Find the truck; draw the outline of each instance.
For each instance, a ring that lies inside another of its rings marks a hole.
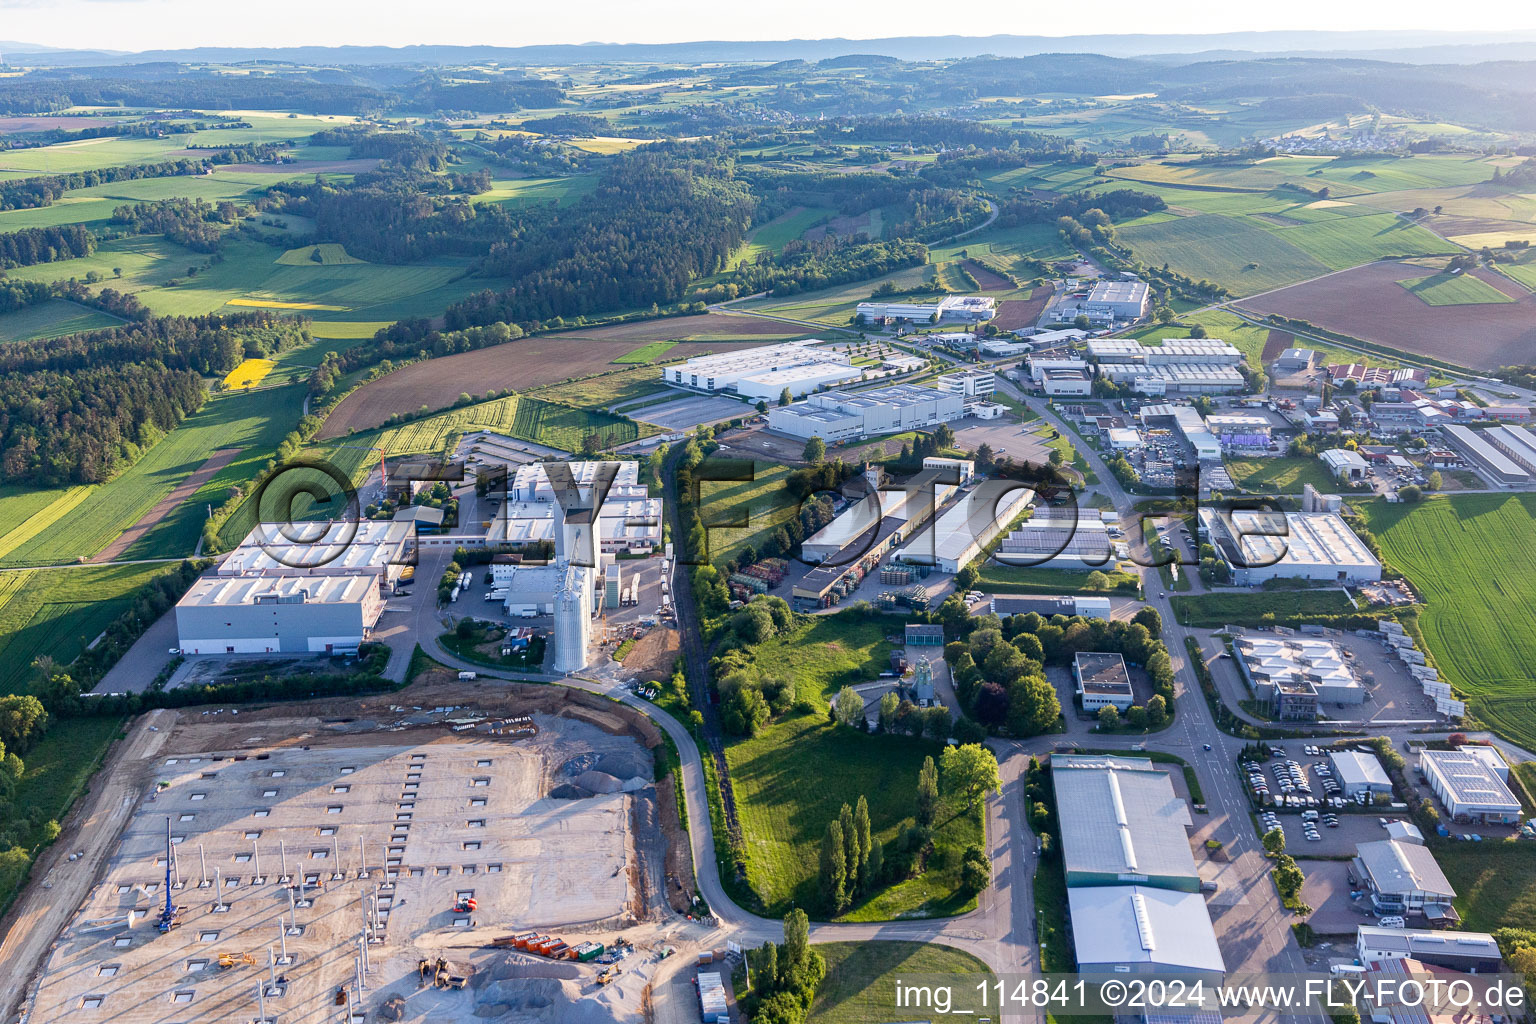
[[[474,671],[460,671],[457,677],[459,681],[474,681],[477,677],[477,673]]]

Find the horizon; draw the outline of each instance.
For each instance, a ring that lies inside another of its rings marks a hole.
[[[990,29],[977,32],[934,31],[930,10],[913,3],[842,5],[832,12],[803,0],[789,0],[771,21],[686,0],[643,11],[613,0],[597,0],[575,27],[561,11],[512,12],[481,2],[458,10],[462,18],[475,24],[476,42],[458,38],[438,20],[399,0],[365,8],[354,0],[317,5],[275,0],[259,23],[236,23],[185,0],[0,0],[7,17],[4,46],[92,51],[117,55],[195,49],[239,50],[360,47],[588,47],[847,42],[851,45],[901,39],[1081,38],[1180,39],[1255,34],[1382,37],[1391,40],[1423,35],[1414,43],[1382,44],[1384,49],[1454,45],[1492,45],[1536,40],[1536,8],[1505,1],[1481,10],[1478,26],[1467,27],[1467,13],[1421,3],[1402,5],[1378,0],[1344,10],[1312,0],[1277,13],[1262,9],[1240,11],[1203,1],[1169,12],[1116,0],[1095,20],[1123,27],[1121,31],[1086,31],[1070,12],[1025,15],[999,0],[983,0],[964,24]],[[698,31],[656,31],[660,25],[686,25]],[[1357,48],[1338,39],[1321,50]],[[592,24],[604,24],[604,39],[592,39]]]

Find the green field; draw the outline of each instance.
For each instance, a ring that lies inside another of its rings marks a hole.
[[[664,356],[667,352],[679,343],[675,341],[654,341],[638,347],[611,361],[617,364],[643,364],[652,362]]]
[[[1282,624],[1299,617],[1345,614],[1356,609],[1338,589],[1301,589],[1297,590],[1265,590],[1253,593],[1223,592],[1195,595],[1175,595],[1169,599],[1181,624],[1198,628],[1219,628],[1227,624],[1256,626],[1272,624],[1278,620]]]
[[[818,849],[828,821],[835,820],[843,802],[853,805],[861,794],[868,799],[873,832],[881,842],[891,843],[912,818],[918,774],[925,756],[938,756],[941,745],[908,738],[872,735],[829,724],[824,713],[792,714],[764,729],[757,737],[728,743],[726,752],[746,848],[748,883],[764,903],[766,916],[779,917],[793,906],[817,906]],[[944,916],[966,912],[976,904],[957,895],[959,851],[983,839],[981,825],[973,814],[958,814],[952,800],[942,800],[934,832],[935,845],[954,854],[936,853],[926,874],[902,882],[849,910],[840,920],[883,920],[904,917]],[[807,648],[797,645],[793,656],[776,664],[779,670],[793,674],[802,689],[819,687],[817,680],[805,684],[801,658]]]
[[[1445,272],[1430,277],[1401,280],[1396,282],[1427,304],[1433,306],[1440,306],[1515,302],[1514,298],[1505,294],[1483,280],[1468,274],[1452,275]]]
[[[27,531],[26,519],[33,514],[49,514],[49,525],[11,550],[0,534],[0,565],[60,564],[95,554],[151,508],[220,447],[240,447],[246,451],[124,553],[128,557],[183,557],[191,554],[201,530],[206,504],[220,504],[229,486],[250,479],[297,422],[302,404],[303,384],[214,397],[128,469],[109,482],[92,488],[61,520],[63,527],[52,526],[53,516],[41,502],[44,494],[53,501],[65,498],[66,490],[0,492],[0,527]]]
[[[491,182],[491,190],[472,197],[472,201],[477,203],[492,202],[513,207],[552,202],[562,206],[568,206],[592,191],[596,184],[597,175],[583,174],[557,178],[498,179]]]
[[[710,561],[719,564],[735,557],[747,545],[758,546],[783,523],[797,514],[798,506],[784,489],[784,481],[792,470],[780,463],[754,463],[753,480],[712,482],[701,480],[699,485],[700,513],[706,528]],[[723,524],[745,523],[742,527]]]
[[[1527,844],[1514,841],[1471,843],[1438,841],[1433,842],[1435,858],[1458,895],[1454,905],[1463,919],[1457,927],[1477,931],[1489,931],[1502,927],[1529,928],[1536,917],[1536,858],[1532,858]]]
[[[754,262],[759,255],[767,252],[776,253],[783,250],[786,244],[801,237],[805,231],[837,213],[833,209],[813,206],[796,206],[782,214],[752,229],[748,235],[746,242],[730,257],[729,266],[733,267],[742,262]]]
[[[367,262],[350,256],[342,245],[334,243],[323,243],[315,245],[287,250],[273,262],[285,266],[323,266],[354,265]]]
[[[883,616],[860,618],[846,614],[812,617],[792,632],[755,647],[758,663],[765,666],[793,666],[797,698],[810,701],[824,709],[842,686],[871,681],[889,668],[891,645],[885,638],[887,633],[896,628],[897,620]]]
[[[1420,504],[1365,503],[1362,507],[1389,563],[1407,575],[1426,600],[1420,621],[1423,638],[1443,678],[1468,697],[1472,710],[1513,742],[1536,747],[1536,683],[1529,668],[1536,663],[1536,535],[1536,495],[1467,495],[1431,498]]]
[[[63,299],[51,299],[41,303],[0,315],[0,342],[34,340],[61,337],[66,335],[120,325],[123,321],[102,312]]]
[[[1385,213],[1361,216],[1330,216],[1293,227],[1281,227],[1272,220],[1261,221],[1261,226],[1301,249],[1331,269],[1344,269],[1385,257],[1409,256],[1458,252],[1459,248],[1422,227],[1394,214]]]
[[[1159,266],[1165,263],[1196,280],[1208,280],[1242,296],[1326,274],[1331,268],[1300,248],[1286,241],[1281,233],[1268,231],[1247,218],[1206,214],[1155,223],[1126,225],[1117,234],[1144,263]]]
[[[1023,593],[1108,593],[1119,589],[1119,585],[1132,583],[1137,579],[1133,573],[1118,570],[1114,559],[1110,560],[1102,570],[1096,570],[1104,579],[1105,586],[1094,587],[1090,578],[1096,571],[1079,571],[1004,564],[988,559],[979,565],[981,586],[988,591]]]
[[[1246,490],[1263,494],[1299,494],[1307,483],[1324,493],[1336,488],[1338,482],[1318,459],[1311,457],[1280,456],[1271,458],[1227,458],[1225,466],[1234,483]]]
[[[172,567],[165,564],[142,564],[30,570],[0,573],[0,693],[29,692],[32,683],[30,665],[38,656],[46,654],[61,666],[69,663],[129,605],[128,595],[155,576]]]
[[[1529,290],[1536,290],[1536,251],[1529,251],[1512,263],[1500,263],[1495,265],[1497,269]]]
[[[993,977],[985,964],[970,954],[944,945],[899,941],[821,943],[814,946],[827,962],[828,971],[810,1011],[810,1019],[820,1024],[883,1024],[911,1016],[912,1010],[896,1008],[894,994],[897,979],[926,975],[957,975],[953,980],[958,993],[975,996],[975,986]]]

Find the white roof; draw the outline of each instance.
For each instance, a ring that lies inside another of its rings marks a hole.
[[[1420,753],[1420,765],[1431,780],[1438,779],[1443,790],[1448,791],[1458,805],[1458,810],[1498,810],[1519,812],[1519,801],[1482,754],[1463,750],[1442,751],[1425,749]]]
[[[1390,781],[1376,754],[1349,750],[1332,752],[1329,757],[1341,784],[1345,786],[1358,785],[1370,785],[1390,788]]]
[[[1067,890],[1077,961],[1087,969],[1103,965],[1130,966],[1133,972],[1139,964],[1189,970],[1225,973],[1225,965],[1213,929],[1204,897],[1199,892],[1186,892],[1135,885],[1071,887]]]
[[[1323,461],[1336,473],[1343,469],[1356,469],[1363,470],[1369,467],[1367,460],[1356,451],[1340,448],[1325,450],[1319,453],[1319,458]]]
[[[1238,509],[1225,514],[1211,508],[1202,508],[1199,513],[1203,525],[1212,530],[1218,523],[1228,549],[1221,552],[1225,556],[1235,554],[1234,563],[1246,567],[1278,567],[1323,565],[1343,567],[1380,567],[1376,559],[1338,513],[1277,513]]]
[[[324,604],[330,605],[360,604],[372,593],[377,594],[377,578],[371,575],[334,575],[330,576],[276,576],[207,577],[197,580],[178,603],[180,607],[248,606],[263,603]]]
[[[1379,891],[1390,894],[1421,892],[1434,896],[1446,896],[1454,898],[1455,893],[1427,846],[1392,840],[1380,840],[1357,844],[1357,856]]]
[[[1168,774],[1146,759],[1133,757],[1057,755],[1052,757],[1052,773],[1060,809],[1062,850],[1067,871],[1107,876],[1198,878],[1186,831],[1192,822],[1187,804],[1174,793]]]
[[[404,564],[403,548],[414,533],[414,523],[401,521],[338,521],[259,523],[221,563],[217,571],[220,576],[255,574],[302,574],[307,570],[330,572],[383,572],[391,565]]]

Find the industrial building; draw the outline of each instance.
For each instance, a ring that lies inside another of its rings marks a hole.
[[[925,470],[903,484],[884,484],[876,466],[844,490],[850,498],[850,505],[830,523],[801,543],[801,558],[809,564],[829,562],[843,567],[871,553],[882,554],[904,542],[956,492],[955,473],[947,469]]]
[[[1425,749],[1420,754],[1420,770],[1453,821],[1508,824],[1518,823],[1521,816],[1520,802],[1507,783],[1508,768],[1493,748],[1464,747],[1456,750],[1446,751]]]
[[[1363,702],[1366,692],[1339,646],[1330,641],[1299,636],[1243,635],[1233,642],[1234,660],[1257,698],[1271,705],[1279,717],[1311,717],[1305,714],[1292,716],[1281,713],[1288,702],[1296,712],[1297,693],[1309,693],[1312,712],[1322,703],[1357,705]]]
[[[975,473],[975,464],[973,460],[962,459],[933,456],[926,456],[923,461],[923,469],[928,470],[935,470],[940,472],[939,479],[951,479],[942,474],[949,472],[955,474],[951,481],[961,486],[967,486],[973,481]]]
[[[1496,973],[1504,961],[1497,943],[1492,934],[1449,930],[1390,928],[1362,924],[1357,931],[1356,951],[1361,963],[1411,959],[1433,966],[1467,972]]]
[[[552,502],[557,500],[557,486],[568,505],[573,501],[589,501],[594,503],[619,498],[647,497],[648,489],[639,480],[639,463],[632,461],[572,461],[568,462],[536,462],[517,467],[508,485],[507,499],[528,502]],[[592,493],[595,485],[599,493]],[[569,493],[574,487],[575,495]]]
[[[1196,461],[1220,461],[1222,452],[1221,441],[1208,429],[1205,421],[1193,406],[1161,403],[1144,406],[1137,414],[1143,426],[1161,425],[1161,421],[1172,421],[1172,426],[1192,449]]]
[[[1119,653],[1079,652],[1075,655],[1072,670],[1077,694],[1085,711],[1095,713],[1103,707],[1111,706],[1123,713],[1134,704],[1133,689],[1123,657]]]
[[[1150,396],[1234,393],[1244,389],[1246,382],[1241,372],[1233,366],[1217,363],[1134,363],[1103,363],[1098,366],[1099,376],[1116,384],[1127,386],[1136,393]]]
[[[1246,510],[1221,510],[1202,506],[1198,513],[1201,537],[1216,547],[1217,556],[1230,565],[1234,582],[1240,585],[1256,585],[1270,579],[1290,578],[1346,583],[1380,580],[1382,569],[1380,563],[1339,514],[1322,512],[1277,513]]]
[[[1168,974],[1217,982],[1225,975],[1225,967],[1204,897],[1197,892],[1174,891],[1143,885],[1068,887],[1068,903],[1074,926],[1073,935],[1078,972],[1087,975],[1151,975]]]
[[[394,583],[410,560],[409,549],[415,534],[413,523],[365,520],[273,523],[258,523],[220,563],[215,574],[227,577],[263,576],[280,577],[292,576],[369,575],[387,585]]]
[[[1323,450],[1317,456],[1335,477],[1341,482],[1353,484],[1366,480],[1370,472],[1370,463],[1357,451],[1341,448]]]
[[[645,554],[662,546],[662,500],[645,497],[609,497],[598,508],[599,540],[602,553]],[[553,501],[508,501],[497,508],[486,530],[484,544],[495,547],[508,546],[519,547],[553,543],[559,505]]]
[[[1444,425],[1442,432],[1452,447],[1472,465],[1497,484],[1508,486],[1528,485],[1532,479],[1532,472],[1517,463],[1506,454],[1487,440],[1487,431],[1474,430],[1464,425]]]
[[[1353,750],[1336,750],[1329,753],[1329,761],[1336,780],[1339,784],[1344,796],[1353,798],[1362,793],[1374,794],[1391,794],[1392,784],[1375,753]]]
[[[1111,755],[1054,755],[1051,763],[1061,827],[1061,848],[1068,888],[1083,886],[1139,886],[1194,893],[1201,887],[1187,833],[1193,823],[1186,803],[1176,795],[1168,774],[1146,759]]]
[[[858,303],[855,313],[861,322],[870,323],[890,321],[920,323],[935,323],[949,320],[984,322],[995,317],[995,299],[988,296],[948,296],[938,301],[931,303],[889,302],[874,301]]]
[[[995,391],[996,376],[994,372],[985,370],[970,370],[943,374],[933,384],[937,390],[964,398],[989,400]]]
[[[813,339],[694,357],[681,364],[662,368],[662,380],[672,386],[710,393],[733,392],[752,399],[777,399],[786,387],[797,397],[822,387],[859,379],[864,371],[853,367],[848,353],[820,347],[821,341]]]
[[[964,400],[959,396],[909,384],[897,384],[860,392],[834,391],[811,395],[805,400],[769,410],[769,429],[789,436],[807,439],[815,435],[830,443],[930,427],[965,416]]]
[[[1377,840],[1358,844],[1354,861],[1355,873],[1371,896],[1373,906],[1388,914],[1421,914],[1433,921],[1458,919],[1452,904],[1456,894],[1428,848],[1422,845],[1392,840]]]
[[[1108,525],[1092,509],[1084,509],[1077,517],[1061,518],[1049,515],[1047,509],[1037,509],[1036,514],[1005,537],[993,555],[999,562],[1067,570],[1111,570],[1118,564],[1108,532]]]
[[[1106,324],[1115,321],[1133,321],[1145,315],[1150,302],[1149,286],[1144,282],[1132,280],[1128,281],[1100,281],[1093,284],[1085,295],[1079,295],[1075,301],[1069,298],[1053,306],[1053,314],[1058,321],[1071,321],[1079,314],[1088,316],[1092,322]]]
[[[1272,365],[1276,371],[1282,374],[1292,374],[1310,371],[1318,361],[1318,354],[1316,350],[1305,348],[1290,347],[1284,350]]]
[[[175,607],[180,650],[185,655],[289,653],[337,653],[354,651],[370,637],[386,601],[377,574],[356,573],[347,575],[205,577],[195,582]]]
[[[1112,603],[1108,597],[1003,595],[989,597],[986,603],[972,608],[972,614],[995,614],[1001,617],[1026,614],[1032,612],[1048,619],[1055,615],[1076,616],[1108,620],[1112,618]]]
[[[1015,481],[994,479],[984,481],[941,515],[931,528],[917,535],[897,553],[898,560],[913,564],[932,565],[942,572],[954,573],[980,555],[983,549],[1031,506],[1036,493]]]
[[[1242,352],[1225,341],[1217,339],[1193,339],[1165,338],[1157,345],[1146,345],[1134,339],[1106,339],[1091,339],[1087,344],[1088,356],[1103,365],[1127,363],[1149,365],[1184,364],[1210,364],[1235,366],[1243,362]]]
[[[1224,448],[1257,448],[1266,447],[1272,439],[1272,425],[1266,417],[1250,413],[1213,413],[1205,418],[1205,425],[1208,431],[1217,437]]]
[[[1038,370],[1040,385],[1045,394],[1052,396],[1063,396],[1084,397],[1092,394],[1092,378],[1085,364],[1081,368],[1059,367],[1048,367]]]

